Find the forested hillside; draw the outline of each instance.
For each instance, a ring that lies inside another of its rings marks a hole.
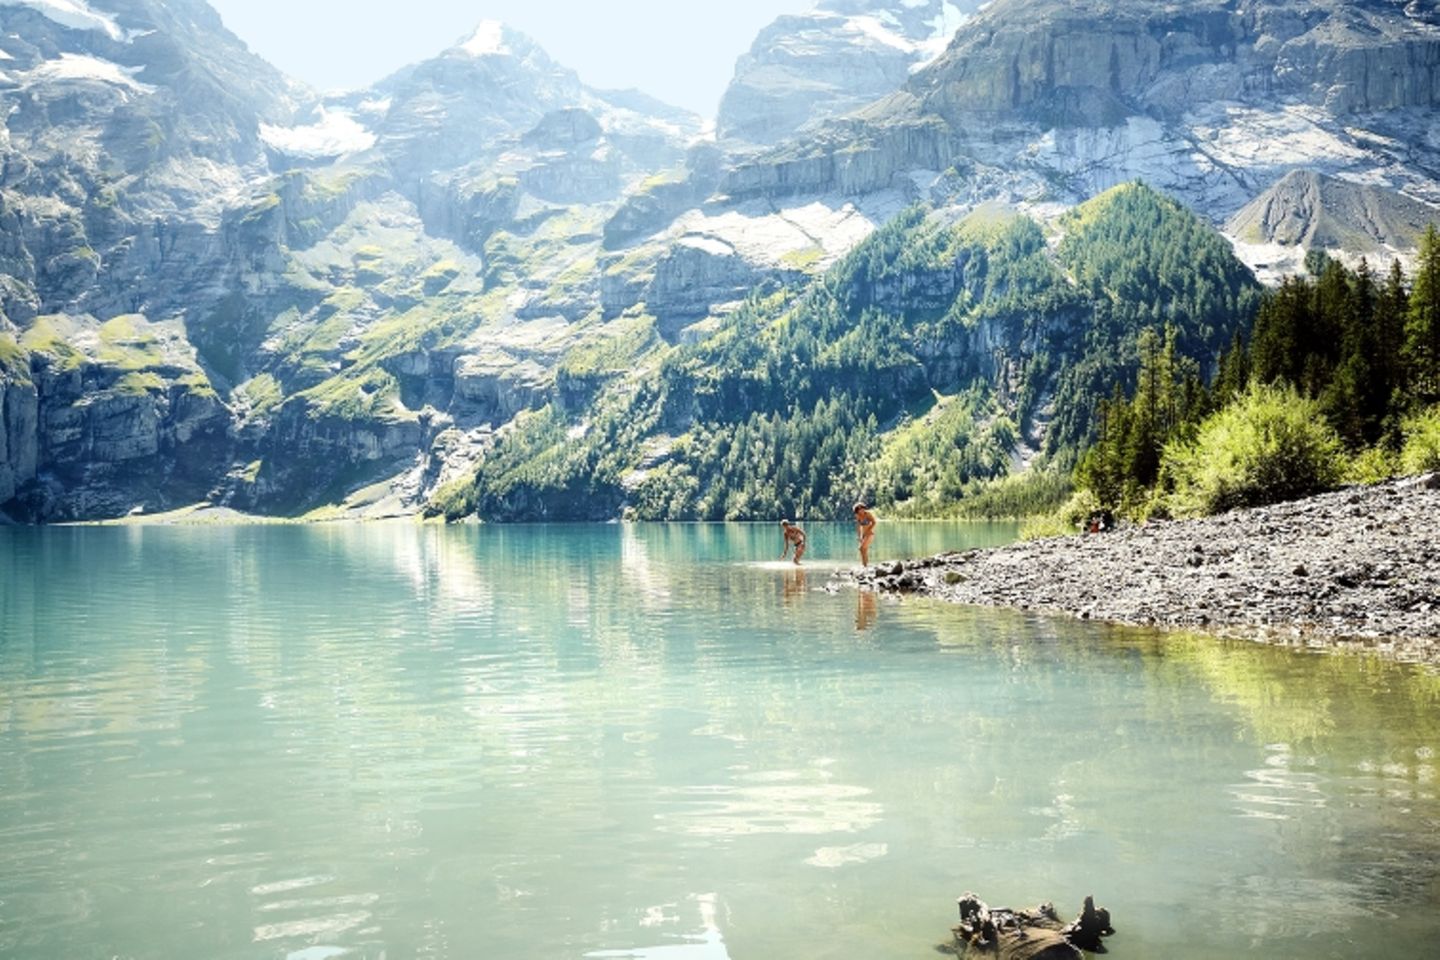
[[[841,516],[858,497],[897,513],[931,516],[945,511],[977,483],[1031,464],[1067,465],[1090,439],[1096,403],[1134,375],[1147,330],[1166,325],[1176,331],[1175,348],[1197,371],[1213,369],[1223,349],[1250,321],[1260,289],[1220,236],[1174,202],[1138,183],[1115,188],[1063,217],[1053,237],[1031,218],[987,207],[956,221],[917,205],[877,232],[822,276],[800,289],[761,289],[696,341],[672,346],[644,334],[642,317],[626,351],[607,359],[611,372],[643,370],[645,374],[607,378],[593,357],[576,383],[597,390],[576,404],[554,404],[521,420],[473,475],[440,491],[430,513],[498,519],[578,519],[628,514],[643,519],[732,519]]]
[[[1175,326],[1142,337],[1142,366],[1133,392],[1116,391],[1097,411],[1097,441],[1080,463],[1076,478],[1095,506],[1140,516],[1157,512],[1201,513],[1304,496],[1349,480],[1362,482],[1440,466],[1440,237],[1433,224],[1423,237],[1412,284],[1397,261],[1380,277],[1364,259],[1353,270],[1317,252],[1308,259],[1309,275],[1291,276],[1264,297],[1251,332],[1237,335],[1211,379],[1205,379],[1179,346],[1184,340]]]

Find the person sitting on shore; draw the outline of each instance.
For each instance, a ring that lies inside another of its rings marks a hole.
[[[794,564],[799,565],[806,548],[806,534],[801,528],[793,524],[787,519],[782,519],[784,549],[780,559],[785,559],[792,545],[794,546],[794,555],[793,560]]]

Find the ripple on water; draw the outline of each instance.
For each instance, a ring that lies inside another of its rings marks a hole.
[[[890,847],[885,843],[861,843],[845,846],[818,848],[813,856],[804,861],[809,865],[824,868],[833,869],[852,864],[864,863],[878,859],[887,855]]]
[[[729,954],[717,921],[717,898],[715,894],[704,894],[691,897],[698,908],[702,930],[698,933],[673,934],[671,938],[673,942],[654,946],[642,946],[592,951],[584,954],[585,960],[729,960]],[[639,925],[643,929],[669,924],[678,925],[679,919],[674,910],[675,904],[668,904],[661,907],[652,907],[646,910]]]
[[[816,835],[858,832],[880,823],[885,807],[871,798],[872,790],[862,786],[832,782],[828,770],[822,769],[752,772],[735,778],[737,782],[669,788],[661,794],[670,807],[659,815],[662,830],[701,836],[742,836],[760,834],[795,834]]]
[[[1275,744],[1268,746],[1264,767],[1244,771],[1248,783],[1231,786],[1231,794],[1238,802],[1240,816],[1259,819],[1288,820],[1294,808],[1324,808],[1330,800],[1325,792],[1326,782],[1318,773],[1293,768],[1309,762],[1295,759],[1287,745]]]

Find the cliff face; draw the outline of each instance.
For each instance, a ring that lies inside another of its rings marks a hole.
[[[638,180],[681,160],[699,120],[637,93],[593,91],[522,35],[488,22],[444,52],[358,93],[322,100],[251,55],[200,0],[80,0],[62,5],[19,0],[0,6],[0,106],[9,116],[0,136],[0,426],[0,505],[24,519],[57,519],[156,510],[206,497],[247,507],[293,511],[336,500],[368,482],[416,469],[411,498],[445,471],[445,456],[468,458],[494,427],[549,397],[558,356],[584,336],[570,327],[599,307],[599,227]],[[475,357],[534,364],[525,378],[501,368],[488,394]]]
[[[1016,0],[991,6],[912,87],[928,108],[954,122],[987,115],[1077,127],[1112,126],[1133,113],[1179,119],[1202,100],[1288,97],[1339,114],[1429,108],[1440,102],[1440,35],[1428,18],[1407,14],[1403,4],[1308,0],[1298,3],[1275,0],[1194,0],[1156,5],[1097,0],[1061,4],[1050,0]]]
[[[849,112],[902,86],[916,69],[938,56],[958,28],[982,5],[981,0],[826,0],[804,14],[782,16],[760,32],[749,51],[737,61],[735,75],[720,104],[716,127],[722,139],[771,145],[788,138],[813,121]]]
[[[205,494],[223,457],[226,411],[206,371],[198,363],[180,317],[216,299],[215,278],[226,257],[221,229],[228,208],[267,164],[258,129],[263,122],[287,122],[307,95],[245,49],[204,2],[119,1],[105,4],[7,4],[0,7],[0,108],[8,116],[0,137],[0,407],[0,501],[22,516],[50,519],[106,515]]]
[[[1432,174],[1437,158],[1436,107],[1440,102],[1440,30],[1431,14],[1413,4],[1335,0],[1186,0],[1158,5],[1107,0],[998,0],[963,25],[944,54],[912,76],[904,90],[823,126],[812,135],[736,166],[724,188],[735,195],[853,194],[902,186],[938,200],[1073,203],[1125,180],[1142,177],[1222,221],[1285,174],[1302,166],[1326,174],[1369,179],[1428,203],[1440,202]]]
[[[13,0],[0,6],[0,509],[26,520],[106,516],[199,500],[289,514],[342,502],[359,514],[413,511],[534,412],[549,407],[582,417],[607,389],[637,388],[666,355],[712,336],[748,296],[804,287],[917,200],[955,218],[996,200],[1050,221],[1066,207],[1137,176],[1221,223],[1276,183],[1263,212],[1231,223],[1244,255],[1274,264],[1277,245],[1336,242],[1398,254],[1440,201],[1436,55],[1440,21],[1430,4],[1364,0],[1081,0],[831,0],[768,27],[739,61],[712,137],[695,117],[633,91],[596,91],[526,37],[492,21],[367,90],[324,97],[291,82],[250,53],[202,0]],[[915,349],[936,377],[984,376],[1007,390],[1016,372],[984,360],[1008,334],[985,319],[972,330]],[[944,277],[918,274],[894,288],[906,297],[951,296]],[[1315,172],[1301,189],[1282,178],[1301,168]]]

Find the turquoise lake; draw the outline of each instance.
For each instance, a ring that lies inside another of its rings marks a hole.
[[[1015,907],[1051,898],[1070,917],[1088,892],[1114,913],[1113,958],[1419,958],[1440,955],[1440,676],[1406,665],[824,589],[834,568],[855,561],[852,526],[813,526],[805,570],[780,565],[778,525],[638,525],[445,528],[382,525],[0,529],[0,957],[51,960],[408,958],[722,960],[927,958],[947,935],[961,892]],[[1013,526],[882,523],[874,554],[891,558],[1008,540]]]

